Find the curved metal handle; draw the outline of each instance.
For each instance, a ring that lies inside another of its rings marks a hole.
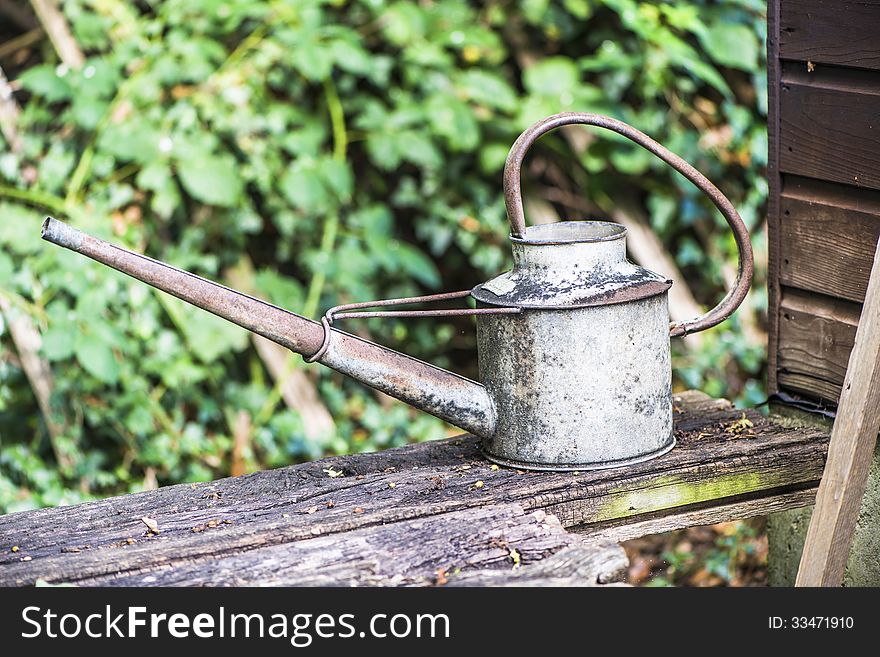
[[[607,116],[589,113],[561,113],[546,118],[534,124],[522,133],[513,145],[506,160],[503,183],[506,208],[513,237],[522,237],[526,227],[521,192],[521,166],[526,153],[536,140],[546,133],[564,125],[577,124],[591,125],[611,130],[633,141],[658,157],[684,176],[709,197],[725,218],[733,233],[737,244],[739,265],[737,278],[733,287],[718,305],[703,315],[688,321],[670,323],[670,333],[672,337],[683,336],[715,326],[731,315],[745,298],[752,280],[754,265],[748,230],[732,203],[702,174],[684,160],[632,126]]]

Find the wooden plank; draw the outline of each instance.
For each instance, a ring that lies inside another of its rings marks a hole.
[[[870,93],[864,89],[845,90],[820,86],[800,79],[799,81],[784,81],[781,92],[780,121],[779,171],[860,187],[880,189],[880,87]]]
[[[589,540],[618,542],[681,529],[766,515],[780,511],[808,506],[814,503],[818,486],[808,486],[807,488],[771,493],[762,493],[759,497],[742,499],[735,498],[728,502],[721,501],[708,505],[699,505],[652,514],[636,521],[613,521],[606,523],[598,523],[573,530]]]
[[[780,334],[778,350],[779,384],[795,382],[803,393],[804,389],[813,396],[836,402],[845,373],[859,320],[860,308],[857,304],[787,288],[783,288],[780,306]],[[809,380],[796,378],[806,376]]]
[[[873,255],[873,246],[880,237],[880,215],[830,205],[819,200],[800,198],[783,193],[781,200],[782,215],[780,224],[779,241],[781,258],[779,276],[781,284],[858,302],[863,301],[869,277]]]
[[[795,586],[839,586],[842,581],[877,439],[880,428],[880,243],[878,243],[861,320],[850,359],[831,438],[827,460],[807,534]]]
[[[554,585],[591,586],[623,579],[628,561],[622,548],[611,542],[589,543],[565,531],[556,518],[539,511],[526,514],[520,505],[510,504],[453,512],[300,540],[241,552],[232,551],[223,558],[216,558],[217,553],[151,570],[118,573],[80,580],[79,585],[116,586],[329,586],[431,586],[444,579],[451,582],[486,583],[498,578],[510,579],[516,569],[515,582],[523,584],[552,578]],[[161,549],[171,551],[198,538],[174,536]],[[560,558],[544,562],[561,552]]]
[[[780,54],[783,58],[880,70],[880,40],[877,35],[880,22],[880,0],[864,0],[857,2],[833,0],[785,0],[781,5],[780,30]]]
[[[787,392],[794,392],[801,396],[825,402],[835,406],[840,396],[841,384],[832,383],[816,377],[804,374],[781,371],[777,375],[780,389]]]
[[[379,453],[345,456],[203,484],[181,485],[58,509],[43,509],[0,517],[0,584],[29,585],[39,576],[51,581],[109,582],[111,578],[141,577],[196,561],[205,564],[273,547],[276,560],[299,543],[323,537],[343,542],[345,534],[365,530],[364,540],[379,527],[419,521],[427,532],[429,518],[453,523],[466,516],[477,529],[477,511],[515,504],[527,515],[536,511],[557,517],[563,528],[627,518],[634,522],[648,514],[752,494],[774,495],[789,487],[815,485],[822,471],[827,435],[813,428],[782,428],[756,412],[737,409],[724,400],[715,400],[691,391],[674,396],[677,447],[662,457],[626,468],[576,473],[525,472],[492,466],[479,455],[476,438],[469,436],[415,445]],[[439,552],[436,560],[423,550],[424,570],[409,572],[411,581],[425,581],[449,560]],[[148,535],[142,517],[155,519],[161,534]],[[243,571],[241,564],[224,572]]]

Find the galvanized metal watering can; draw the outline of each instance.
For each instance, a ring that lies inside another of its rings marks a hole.
[[[581,470],[612,467],[642,461],[666,452],[673,447],[670,339],[714,326],[729,316],[746,297],[754,266],[747,228],[728,199],[697,170],[638,130],[614,119],[596,114],[564,113],[540,121],[521,134],[511,149],[504,171],[504,189],[514,261],[513,269],[468,291],[340,306],[329,311],[319,323],[163,263],[96,239],[49,217],[43,225],[42,238],[92,258],[239,325],[399,399],[480,437],[486,458],[501,464],[536,470]],[[694,320],[669,324],[666,293],[673,282],[627,261],[624,226],[594,221],[571,221],[526,227],[520,189],[521,164],[528,149],[542,134],[567,124],[586,124],[609,129],[641,145],[680,172],[711,198],[733,231],[740,255],[737,283],[716,307]],[[476,315],[480,384],[332,327],[339,318],[469,314]],[[460,310],[372,311],[368,308],[467,297],[474,297],[477,308]]]

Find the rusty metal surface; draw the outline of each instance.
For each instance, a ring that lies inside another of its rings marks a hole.
[[[321,345],[325,335],[321,324],[263,301],[166,264],[95,238],[50,217],[43,223],[42,236],[46,240],[84,255],[261,335],[301,354],[313,354]],[[320,362],[476,435],[483,436],[491,434],[494,428],[494,407],[482,385],[454,373],[332,328],[331,346]]]
[[[331,327],[336,320],[344,319],[363,318],[395,317],[400,318],[464,316],[486,314],[508,314],[521,312],[518,308],[476,308],[396,311],[379,311],[359,312],[360,309],[422,303],[463,298],[471,296],[470,290],[459,291],[412,297],[390,299],[343,304],[330,308],[322,318],[321,322],[324,333],[321,347],[313,354],[305,358],[306,362],[315,362],[320,360],[329,347],[332,334]]]
[[[475,287],[470,294],[483,304],[529,309],[567,309],[624,303],[665,293],[673,282],[626,260],[625,227],[609,222],[576,221],[547,224],[526,228],[525,238],[512,240],[514,266],[512,270]]]
[[[564,125],[579,124],[596,126],[616,132],[648,150],[687,178],[699,189],[709,197],[725,218],[733,233],[737,244],[739,262],[737,279],[733,287],[717,306],[698,318],[670,324],[670,333],[673,337],[682,336],[709,328],[716,325],[731,315],[745,298],[752,280],[754,266],[752,251],[747,228],[730,201],[704,176],[691,165],[643,133],[625,123],[606,116],[588,113],[560,113],[546,118],[534,124],[520,135],[511,149],[506,162],[503,181],[505,201],[513,239],[523,239],[527,233],[521,194],[521,170],[524,157],[535,141],[546,133]]]

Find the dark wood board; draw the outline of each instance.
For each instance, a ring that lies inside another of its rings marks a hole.
[[[823,0],[769,0],[768,5],[768,186],[768,391],[789,391],[836,404],[858,316],[858,304],[864,297],[874,242],[880,227],[880,48],[880,0],[858,2]],[[835,316],[835,299],[848,303],[843,321]],[[782,308],[784,295],[801,295],[788,300],[797,307]]]
[[[863,301],[868,282],[875,244],[880,236],[880,215],[843,208],[808,198],[789,196],[784,193],[780,201],[781,215],[779,235],[780,256],[779,279],[785,285],[857,302]]]
[[[780,92],[780,123],[779,168],[780,172],[873,189],[880,189],[880,84],[875,93],[854,89],[849,91],[798,82],[785,81]]]
[[[780,309],[780,332],[778,362],[780,382],[786,381],[787,387],[836,403],[845,374],[850,353],[852,349],[859,318],[860,306],[854,303],[783,287]]]
[[[857,2],[830,0],[784,0],[781,4],[781,12],[779,24],[780,54],[781,58],[872,69],[880,69],[880,39],[877,34],[880,23],[880,0],[864,0]]]
[[[340,457],[208,483],[176,486],[68,507],[18,513],[0,517],[0,585],[30,585],[37,579],[81,584],[191,584],[254,583],[425,584],[435,581],[438,568],[459,575],[498,570],[506,582],[515,560],[509,551],[516,550],[524,571],[565,549],[584,548],[562,530],[641,522],[659,514],[690,513],[714,504],[735,510],[744,496],[775,509],[806,505],[808,497],[784,494],[814,488],[823,468],[827,435],[815,429],[784,428],[751,411],[736,409],[726,401],[691,392],[674,397],[677,447],[663,457],[625,468],[575,473],[536,473],[494,467],[479,455],[476,438],[465,436],[375,453]],[[606,544],[585,547],[606,554],[597,562],[615,562]],[[142,519],[155,519],[161,533],[152,536]],[[306,571],[296,566],[300,557],[313,566]],[[572,575],[556,571],[555,579]],[[278,565],[271,573],[265,562]]]

